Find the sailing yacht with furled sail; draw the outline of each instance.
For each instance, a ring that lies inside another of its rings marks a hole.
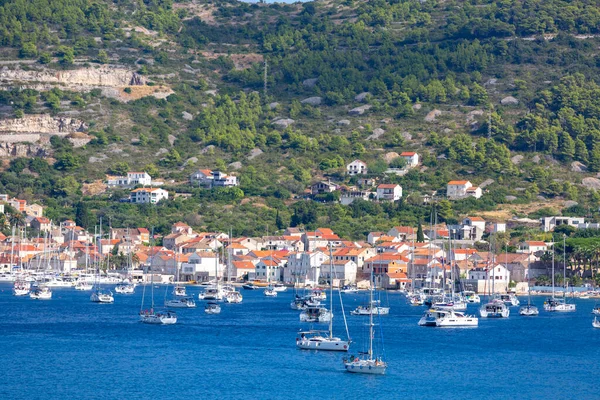
[[[93,291],[90,297],[90,300],[95,303],[99,303],[110,304],[114,303],[114,299],[113,294],[111,291],[101,288],[100,283],[100,266],[97,262],[96,267],[96,272]],[[100,246],[100,254],[102,254],[102,219],[100,219],[100,240],[99,238]]]
[[[535,316],[539,315],[539,311],[537,307],[531,303],[531,284],[529,278],[528,280],[528,301],[527,305],[521,306],[519,310],[519,314],[523,316]],[[528,259],[527,271],[529,271],[529,256]]]
[[[177,293],[177,288],[182,288],[185,295],[185,287],[181,286],[177,286],[177,283],[174,289],[174,293],[175,298],[165,300],[165,307],[178,308],[196,308],[196,304],[192,297],[180,297]],[[179,281],[179,266],[178,257],[179,251],[177,251],[175,257],[175,266],[176,270],[175,277],[175,282]],[[168,291],[168,285],[166,290]]]
[[[555,282],[554,265],[555,267],[554,258],[554,246],[553,244],[552,261],[552,297],[547,299],[544,303],[544,310],[550,312],[572,312],[576,311],[576,305],[572,303],[566,303],[568,283],[566,284],[562,299],[555,296]],[[563,282],[567,283],[566,282],[566,259],[563,260]],[[563,252],[564,250],[564,243],[563,245]]]
[[[352,356],[343,359],[344,364],[346,371],[353,373],[382,375],[385,374],[387,367],[387,363],[383,360],[381,356],[375,356],[373,347],[374,333],[373,313],[369,313],[369,345],[368,350],[363,358]],[[373,297],[375,288],[375,281],[373,277],[373,269],[371,269],[370,296],[370,302],[372,305],[375,301]]]
[[[331,318],[329,318],[329,327],[328,331],[321,331],[313,330],[300,332],[300,338],[296,338],[296,344],[299,349],[310,350],[337,351],[348,351],[350,343],[348,327],[345,316],[341,294],[338,287],[338,295],[340,302],[343,317],[346,329],[346,332],[348,339],[346,340],[333,336],[333,281],[334,277],[333,268],[332,246],[330,244],[330,272],[329,276],[330,284],[330,297],[331,301],[330,306],[330,310]],[[328,332],[327,337],[322,334],[326,332]]]
[[[172,325],[177,323],[177,316],[175,312],[168,310],[160,311],[156,311],[154,306],[154,288],[153,279],[154,275],[153,270],[153,257],[151,257],[150,268],[151,280],[150,284],[151,288],[151,309],[144,309],[144,302],[146,287],[145,283],[142,294],[142,301],[139,315],[140,317],[140,322],[147,324],[158,325]],[[151,239],[154,237],[153,230],[152,231]]]
[[[510,314],[510,309],[505,303],[505,302],[495,296],[495,291],[494,258],[492,254],[492,259],[490,263],[488,258],[487,278],[489,283],[490,275],[490,269],[492,272],[492,280],[490,300],[486,303],[480,307],[479,312],[481,318],[508,318]],[[491,242],[490,245],[491,248]]]
[[[220,288],[218,273],[218,262],[219,258],[217,252],[215,252],[215,282],[214,286],[208,286],[203,292],[198,295],[199,300],[221,301],[225,298],[225,293],[221,287]]]

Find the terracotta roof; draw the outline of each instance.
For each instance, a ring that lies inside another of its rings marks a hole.
[[[250,269],[254,270],[255,268],[255,266],[252,262],[248,261],[233,261],[232,264],[236,269]]]
[[[466,219],[468,219],[472,221],[486,221],[481,217],[466,217]]]
[[[395,184],[381,184],[376,187],[379,189],[393,189],[401,185]]]
[[[270,259],[264,259],[260,261],[267,266],[278,266],[278,264],[274,261]]]
[[[417,153],[413,152],[403,152],[399,155],[402,156],[411,156],[411,157],[415,155]]]
[[[530,246],[546,246],[546,243],[542,241],[526,241],[525,243],[529,245]]]
[[[464,180],[455,180],[448,182],[448,185],[464,185],[471,182]]]

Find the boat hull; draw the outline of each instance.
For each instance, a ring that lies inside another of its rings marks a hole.
[[[519,311],[519,315],[526,316],[535,316],[539,315],[539,309],[538,311],[537,307],[529,306],[523,306],[525,307],[521,307]]]
[[[373,360],[361,360],[357,361],[347,362],[344,364],[347,372],[354,373],[362,374],[383,375],[385,374],[387,368],[387,364],[383,363],[378,363]]]
[[[192,300],[185,301],[175,300],[170,300],[165,302],[165,306],[167,307],[174,308],[196,308],[196,303]]]
[[[177,317],[172,314],[165,315],[155,314],[140,314],[140,320],[142,323],[154,325],[172,325],[177,323]]]
[[[333,338],[333,339],[321,337],[316,337],[312,338],[297,338],[296,344],[298,349],[307,350],[332,351],[338,351],[347,352],[349,348],[349,342],[338,338]]]

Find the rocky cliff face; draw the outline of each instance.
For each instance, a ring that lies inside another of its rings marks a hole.
[[[48,156],[48,150],[43,146],[35,144],[11,143],[0,143],[0,157],[44,157]]]
[[[83,132],[87,131],[87,125],[82,121],[74,118],[66,117],[54,117],[47,115],[27,115],[22,118],[18,118],[0,120],[0,143],[5,143],[28,142],[33,143],[38,142],[41,138],[54,135],[66,136],[76,132]]]
[[[4,67],[0,72],[0,85],[26,86],[38,84],[58,84],[61,86],[75,90],[80,89],[86,89],[100,87],[120,87],[145,85],[146,81],[144,77],[128,69],[103,66],[96,68],[82,68],[73,70],[61,71],[50,70],[45,68],[36,70],[9,69],[8,67]]]

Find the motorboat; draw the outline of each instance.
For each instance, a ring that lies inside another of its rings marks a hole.
[[[242,284],[242,288],[246,290],[255,290],[259,289],[259,287],[250,282],[251,283],[247,283],[243,285]]]
[[[430,309],[423,315],[418,324],[422,326],[449,327],[459,327],[478,326],[478,318],[475,316],[463,314],[465,313],[459,312],[452,309]]]
[[[499,294],[497,298],[501,300],[508,306],[519,306],[520,302],[515,294],[511,293],[506,293],[508,294]]]
[[[346,285],[345,287],[344,285],[340,291],[345,294],[352,294],[360,292],[356,286]]]
[[[16,279],[15,275],[8,273],[1,273],[0,276],[0,282],[14,282]]]
[[[65,278],[58,276],[54,277],[53,277],[47,282],[43,285],[50,287],[74,287],[76,283],[76,281],[70,278]]]
[[[237,291],[231,291],[233,292],[229,292],[225,295],[224,302],[233,304],[237,304],[242,303],[243,297],[241,293]]]
[[[84,280],[78,280],[75,286],[75,290],[82,291],[88,291],[93,289],[93,284]]]
[[[379,301],[375,300],[369,305],[360,305],[355,309],[351,311],[351,315],[361,315],[365,316],[373,314],[374,315],[389,315],[390,307],[383,307],[378,305]]]
[[[22,280],[18,280],[14,282],[13,290],[13,294],[16,296],[25,296],[29,294],[31,287],[31,283],[27,281]]]
[[[277,297],[277,293],[278,293],[273,287],[269,286],[270,287],[265,288],[264,292],[264,296],[269,297]]]
[[[544,310],[548,312],[572,312],[576,311],[576,305],[572,303],[567,303],[564,298],[548,298],[544,303]]]
[[[115,292],[119,294],[131,294],[135,293],[135,285],[131,283],[120,283],[122,284],[118,284],[115,288]]]
[[[465,299],[466,302],[469,303],[479,304],[481,301],[480,296],[473,291],[463,291],[463,295]]]
[[[305,308],[300,314],[300,321],[303,322],[328,323],[332,317],[331,311],[326,308],[321,306],[311,306]]]
[[[218,301],[222,301],[225,295],[225,294],[222,288],[218,286],[213,286],[211,287],[205,287],[207,288],[203,292],[198,295],[198,298],[201,300]]]
[[[100,289],[96,289],[92,294],[90,298],[91,301],[97,303],[103,303],[107,304],[115,302],[114,301],[114,297],[112,292],[107,290]]]
[[[498,299],[495,299],[485,304],[479,309],[480,317],[485,318],[508,318],[510,314],[510,310],[502,300]]]
[[[596,318],[598,317],[594,318],[594,321],[592,321],[592,326],[595,328],[600,328],[600,321]]]
[[[194,300],[190,297],[181,297],[179,298],[171,299],[165,301],[165,307],[176,308],[196,308],[196,304]]]
[[[175,312],[168,310],[161,312],[155,312],[153,309],[140,312],[140,320],[142,323],[158,325],[169,325],[176,324],[177,320],[177,316]]]
[[[221,312],[221,308],[219,304],[214,302],[208,302],[205,307],[205,313],[210,314],[218,314]]]
[[[595,306],[592,311],[592,313],[596,315],[600,315],[600,306]]]
[[[287,290],[287,286],[281,283],[277,283],[279,284],[275,284],[272,288],[275,292],[285,292]]]
[[[325,301],[327,298],[326,292],[320,289],[316,289],[312,291],[309,296],[314,300]]]
[[[322,335],[328,331],[307,331],[303,332],[299,332],[301,336],[296,338],[296,345],[299,349],[308,350],[333,351],[348,351],[350,342],[336,337],[331,337]]]
[[[45,286],[40,286],[42,287],[37,287],[29,293],[30,298],[35,299],[44,300],[48,300],[52,298],[52,291],[49,287]]]
[[[524,306],[520,307],[519,311],[519,315],[526,316],[535,316],[539,315],[539,311],[537,307],[529,304]]]
[[[424,297],[419,294],[412,294],[407,297],[409,304],[413,306],[420,306],[424,304]]]
[[[446,310],[465,311],[467,308],[467,303],[464,301],[460,300],[456,300],[444,299],[447,301],[440,302],[433,304],[432,308],[434,308],[440,310]]]
[[[187,297],[186,288],[187,287],[183,286],[177,285],[179,286],[175,286],[173,292],[174,295],[180,297]]]

